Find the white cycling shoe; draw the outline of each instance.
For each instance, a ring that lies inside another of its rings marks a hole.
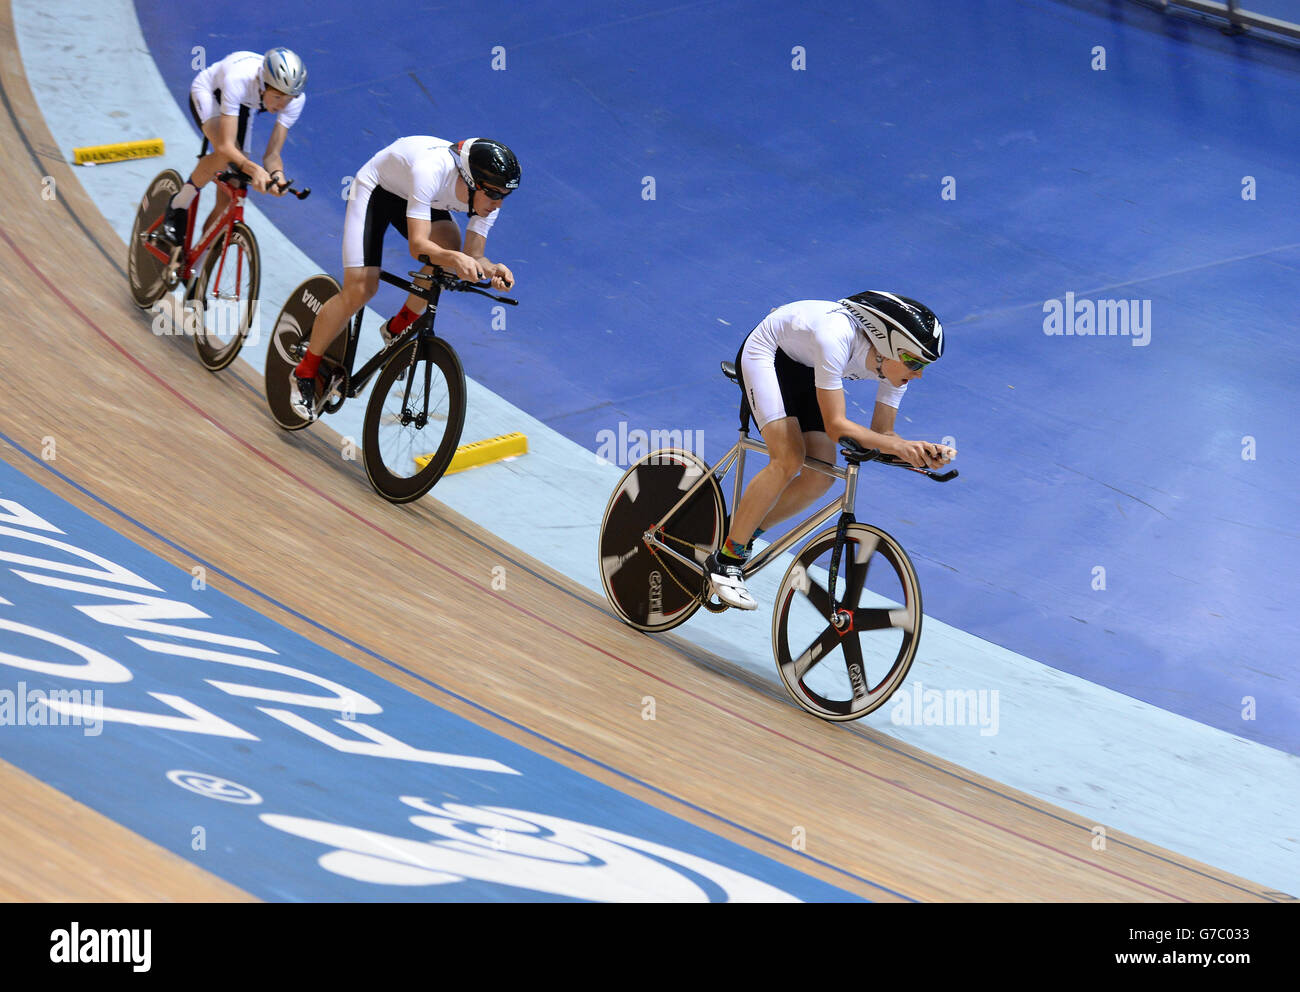
[[[745,584],[742,568],[735,565],[727,565],[720,562],[718,553],[714,552],[705,561],[704,568],[714,593],[720,601],[731,607],[744,610],[755,610],[758,606],[757,601],[748,590]]]

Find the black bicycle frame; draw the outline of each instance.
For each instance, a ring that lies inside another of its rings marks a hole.
[[[369,359],[363,367],[354,374],[352,370],[356,357],[364,308],[361,308],[350,322],[348,343],[346,348],[344,366],[347,376],[345,396],[355,398],[364,390],[369,380],[386,362],[395,339]],[[403,279],[381,270],[380,279],[428,302],[428,310],[413,323],[417,344],[433,334],[432,327],[442,287],[434,277],[430,276],[431,286],[427,289],[418,285],[413,279]],[[426,407],[432,367],[426,363],[425,387]],[[407,376],[406,394],[403,403],[409,402],[412,377]],[[412,363],[418,358],[420,351],[419,346],[412,354]],[[423,412],[427,418],[427,409]]]

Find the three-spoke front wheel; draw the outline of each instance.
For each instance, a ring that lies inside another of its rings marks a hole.
[[[916,573],[902,546],[888,534],[870,525],[856,523],[848,526],[835,589],[826,589],[837,530],[832,528],[815,535],[801,551],[781,582],[773,614],[772,641],[777,669],[790,695],[806,711],[829,721],[855,720],[882,706],[904,681],[918,649],[922,622],[921,594]],[[832,597],[840,610],[838,625],[830,620]]]
[[[392,503],[406,503],[424,496],[443,475],[454,455],[462,433],[466,407],[466,384],[459,357],[447,342],[439,338],[424,337],[399,348],[378,373],[368,404],[363,429],[363,455],[367,473],[375,490]]]
[[[243,222],[237,222],[211,246],[189,295],[190,305],[197,308],[194,321],[195,345],[199,358],[207,369],[214,372],[224,369],[237,357],[252,324],[260,286],[260,255],[253,232]]]

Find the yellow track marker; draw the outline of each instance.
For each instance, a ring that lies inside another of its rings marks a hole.
[[[450,474],[470,468],[525,454],[527,450],[526,436],[518,431],[474,442],[459,446],[444,474]],[[424,468],[433,456],[429,454],[415,457],[417,467]]]
[[[74,163],[80,165],[93,164],[164,155],[164,143],[161,138],[150,139],[93,146],[86,146],[73,149]]]

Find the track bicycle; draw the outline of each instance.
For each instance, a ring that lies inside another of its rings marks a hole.
[[[318,375],[325,385],[318,399],[320,413],[335,413],[347,399],[359,396],[377,373],[364,418],[362,443],[363,459],[370,482],[381,496],[393,503],[408,503],[426,494],[443,475],[455,453],[463,429],[466,403],[466,384],[462,363],[449,341],[436,335],[433,326],[442,290],[475,293],[509,305],[518,305],[516,300],[487,291],[483,285],[463,280],[436,265],[432,274],[411,271],[407,280],[381,270],[380,279],[428,302],[428,309],[406,329],[355,370],[364,307],[356,313],[324,354]],[[268,405],[277,425],[292,432],[311,425],[291,408],[289,377],[306,352],[314,321],[324,303],[341,291],[338,282],[325,273],[304,280],[290,295],[276,320],[266,358],[265,385]]]
[[[786,551],[805,541],[781,580],[773,610],[771,641],[777,670],[788,693],[801,708],[823,719],[838,722],[859,719],[883,705],[904,680],[918,649],[922,624],[921,590],[915,569],[900,543],[879,527],[856,521],[854,510],[859,466],[872,461],[904,468],[943,483],[958,476],[956,469],[941,473],[919,468],[845,437],[838,440],[847,464],[843,467],[808,457],[804,467],[845,481],[844,492],[746,562],[742,571],[747,579]],[[701,607],[716,614],[730,608],[714,598],[702,563],[720,547],[730,524],[720,483],[734,466],[733,506],[740,500],[746,452],[767,452],[764,442],[749,438],[750,408],[742,392],[739,440],[713,469],[689,450],[663,449],[646,455],[627,470],[608,501],[599,536],[600,575],[606,595],[618,618],[644,632],[663,632],[682,624]],[[734,363],[723,362],[723,374],[738,384]],[[836,525],[818,531],[839,510]]]
[[[198,357],[207,369],[217,373],[235,361],[252,324],[260,286],[260,253],[253,232],[242,220],[249,176],[233,168],[217,174],[214,182],[229,195],[229,205],[195,243],[195,222],[198,200],[191,204],[182,246],[168,250],[155,241],[172,196],[185,184],[178,172],[167,168],[150,182],[137,210],[128,249],[128,280],[135,304],[147,311],[178,285],[185,284],[185,329],[192,332]],[[295,189],[287,182],[282,188],[303,200],[312,191]],[[206,251],[207,255],[197,272],[195,266]]]

